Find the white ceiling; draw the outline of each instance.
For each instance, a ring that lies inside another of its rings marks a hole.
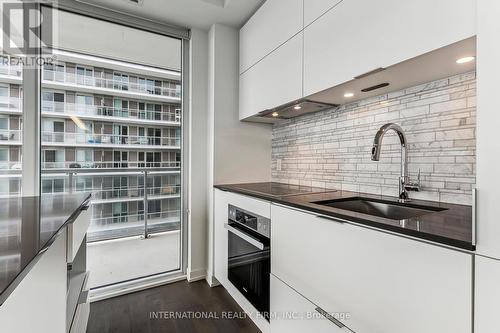
[[[82,2],[88,3],[153,20],[176,25],[183,27],[198,28],[208,30],[213,23],[220,23],[234,27],[240,28],[265,0],[143,0],[138,4],[128,0],[79,0]]]

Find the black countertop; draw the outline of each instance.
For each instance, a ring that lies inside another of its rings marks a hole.
[[[327,190],[320,191],[312,187],[309,194],[302,194],[281,196],[265,194],[265,189],[269,187],[269,183],[254,183],[250,184],[239,184],[217,185],[213,187],[226,191],[234,192],[285,205],[318,214],[341,219],[406,235],[472,251],[476,249],[472,241],[473,234],[472,225],[472,207],[470,206],[419,200],[412,200],[407,204],[412,205],[427,206],[444,209],[417,217],[410,218],[403,220],[395,220],[316,204],[313,202],[360,197],[390,201],[398,204],[398,198],[345,191]],[[305,191],[305,187],[301,186],[302,191]]]
[[[67,223],[72,222],[79,214],[83,206],[87,204],[90,197],[90,193],[78,193],[74,194],[59,194],[28,197],[21,197],[0,199],[0,306],[43,254],[55,240]]]

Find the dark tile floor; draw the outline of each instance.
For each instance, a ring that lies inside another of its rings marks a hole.
[[[261,332],[249,318],[245,318],[242,310],[223,287],[210,288],[205,281],[189,283],[185,281],[181,281],[167,285],[97,302],[91,304],[87,333],[144,333],[149,332],[196,333],[256,333]],[[210,318],[191,318],[202,314]],[[179,318],[160,318],[164,316],[176,316]],[[228,315],[240,317],[235,319],[228,319]],[[156,313],[158,318],[153,318]]]

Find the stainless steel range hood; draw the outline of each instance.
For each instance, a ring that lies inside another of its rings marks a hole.
[[[306,114],[320,111],[333,108],[338,106],[338,104],[333,104],[314,101],[309,99],[303,98],[290,103],[285,104],[272,109],[266,110],[258,113],[258,117],[262,118],[277,119],[288,119],[300,116]]]

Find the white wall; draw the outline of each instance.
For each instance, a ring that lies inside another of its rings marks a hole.
[[[190,214],[188,225],[188,263],[187,268],[188,280],[194,280],[205,277],[207,264],[206,245],[206,239],[208,216],[208,189],[208,159],[207,146],[208,128],[207,124],[208,118],[208,33],[197,29],[193,29],[190,44],[190,98],[189,131],[190,135],[189,162],[189,171],[190,185],[188,203]]]
[[[217,282],[212,280],[213,270],[213,184],[220,184],[265,181],[271,181],[271,125],[240,122],[238,116],[239,52],[239,30],[220,24],[216,24],[211,27],[209,34],[209,133],[209,162],[211,169],[208,180],[209,204],[208,254],[207,280],[211,285]]]

